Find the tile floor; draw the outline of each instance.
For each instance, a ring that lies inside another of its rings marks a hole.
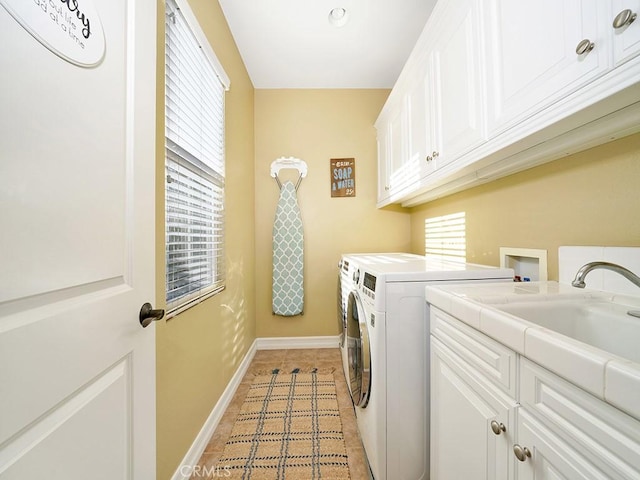
[[[250,385],[255,374],[269,372],[277,367],[285,372],[298,368],[304,370],[315,368],[322,370],[333,368],[336,381],[337,397],[344,434],[351,480],[369,480],[369,476],[363,449],[357,428],[355,416],[343,371],[340,350],[336,349],[294,349],[290,350],[261,350],[257,351],[249,367],[225,413],[207,446],[199,462],[200,466],[210,468],[214,467],[223,452],[225,444]]]

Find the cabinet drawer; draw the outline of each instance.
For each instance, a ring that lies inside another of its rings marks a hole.
[[[605,473],[605,478],[616,479],[640,478],[640,422],[527,359],[523,358],[520,361],[520,400],[522,407],[536,417],[568,445],[582,453],[599,470]]]
[[[432,306],[430,310],[431,334],[437,338],[471,366],[482,373],[487,379],[512,397],[516,397],[516,383],[517,357],[515,352],[440,310]]]

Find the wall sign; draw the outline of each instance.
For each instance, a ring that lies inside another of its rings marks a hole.
[[[82,67],[94,67],[100,64],[104,57],[106,46],[103,28],[92,0],[0,0],[1,4],[13,18],[44,46],[57,55],[69,62]]]
[[[331,183],[331,197],[356,197],[355,168],[355,158],[341,158],[339,159],[330,159]]]

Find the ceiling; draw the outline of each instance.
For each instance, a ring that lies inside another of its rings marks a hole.
[[[392,88],[437,0],[218,0],[221,6],[253,84],[256,89],[295,88]],[[337,28],[329,23],[329,12],[336,7],[343,7],[348,12],[348,23]]]

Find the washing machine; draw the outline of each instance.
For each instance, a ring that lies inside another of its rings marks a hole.
[[[337,315],[338,325],[340,333],[339,338],[339,345],[341,352],[343,368],[347,385],[350,390],[348,345],[349,341],[354,342],[353,338],[349,339],[346,334],[347,328],[347,310],[349,297],[350,293],[354,290],[355,278],[361,270],[375,263],[380,262],[386,263],[390,262],[398,262],[403,263],[415,260],[418,256],[410,254],[404,253],[382,254],[384,253],[356,253],[342,255],[338,265],[337,306]]]
[[[408,254],[378,254],[371,258],[350,255],[354,259],[352,288],[347,298],[347,328],[346,333],[348,379],[359,431],[374,480],[429,480],[429,313],[425,298],[425,285],[434,283],[513,282],[513,270],[465,263],[460,263]]]

